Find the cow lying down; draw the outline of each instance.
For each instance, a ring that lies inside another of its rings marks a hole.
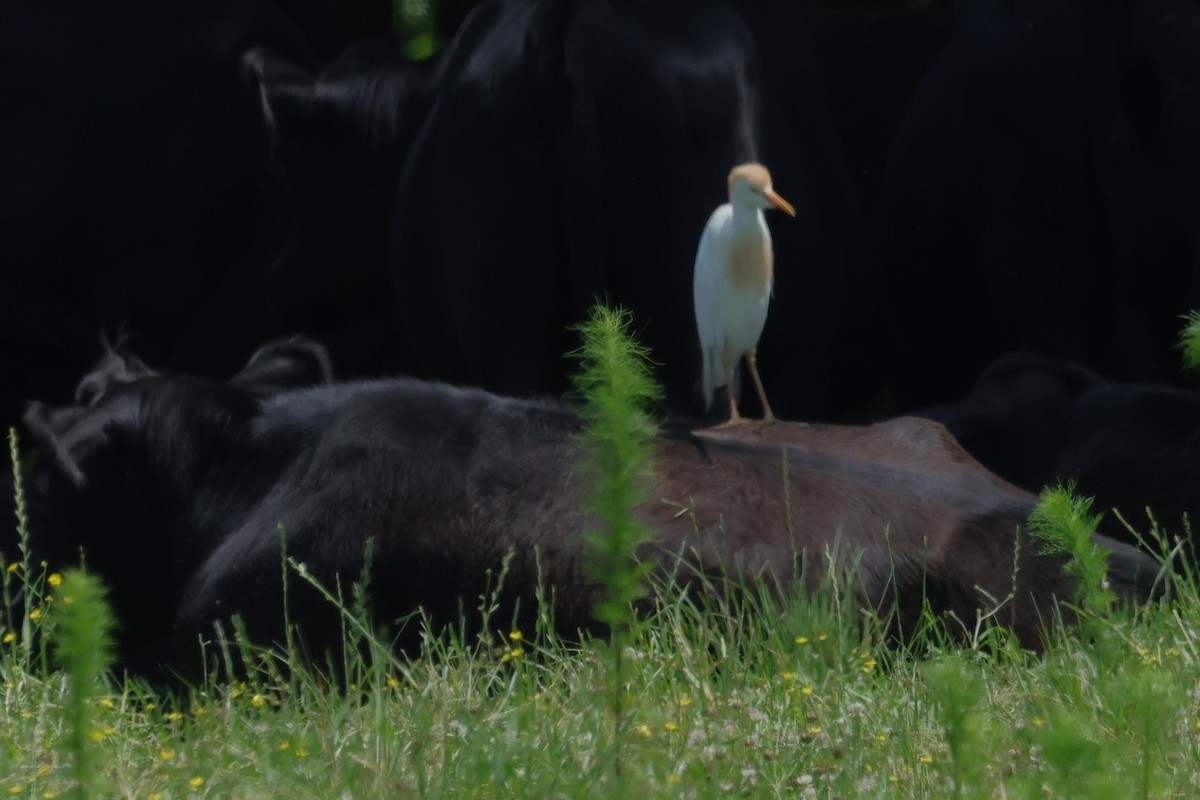
[[[282,548],[327,587],[346,590],[363,574],[368,541],[371,608],[377,624],[387,625],[422,607],[435,622],[452,621],[475,605],[511,553],[498,624],[507,624],[514,607],[532,614],[538,575],[554,597],[554,620],[565,633],[591,627],[595,588],[584,575],[584,534],[598,524],[584,509],[588,486],[576,467],[578,418],[566,406],[405,379],[287,388],[322,381],[327,373],[286,369],[287,349],[254,357],[246,372],[226,383],[108,368],[91,376],[90,404],[56,408],[33,402],[24,419],[36,445],[34,543],[55,569],[83,558],[107,582],[120,624],[119,654],[127,668],[152,676],[163,666],[196,675],[199,639],[212,640],[215,625],[239,614],[251,639],[263,643],[283,640]],[[682,577],[729,576],[818,586],[829,565],[853,570],[856,595],[865,608],[897,608],[899,624],[911,624],[927,597],[935,612],[953,612],[966,625],[1003,603],[995,618],[1011,627],[1024,645],[1038,647],[1042,621],[1054,617],[1053,599],[1072,595],[1058,559],[1037,555],[1022,526],[1035,498],[1000,481],[968,457],[940,425],[914,418],[864,428],[778,424],[761,431],[668,431],[657,438],[657,483],[640,513],[655,535],[642,554]],[[289,579],[289,613],[313,655],[341,642],[337,610],[293,573]],[[1146,597],[1158,564],[1123,545],[1105,541],[1113,550],[1111,582],[1124,596]],[[416,625],[399,630],[398,646],[413,644]],[[96,375],[119,374],[109,385],[95,387]],[[270,364],[264,388],[254,377]]]

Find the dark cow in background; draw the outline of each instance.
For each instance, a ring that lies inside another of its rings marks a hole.
[[[724,199],[726,173],[733,164],[761,158],[800,208],[802,220],[776,229],[776,297],[759,360],[782,414],[834,413],[854,402],[877,371],[860,368],[853,354],[869,336],[847,336],[878,315],[844,307],[847,287],[856,285],[861,227],[854,185],[823,103],[818,66],[801,17],[785,2],[488,1],[475,9],[437,62],[421,66],[397,57],[388,46],[342,43],[352,17],[379,20],[379,5],[255,0],[185,8],[124,0],[113,13],[12,5],[0,13],[0,64],[23,79],[5,86],[6,124],[0,134],[4,188],[0,195],[0,254],[7,290],[0,297],[0,335],[5,341],[0,417],[12,421],[28,397],[61,398],[85,367],[96,332],[125,325],[152,362],[199,375],[227,375],[258,341],[297,329],[329,342],[345,374],[368,375],[405,371],[529,395],[563,389],[563,353],[575,345],[567,327],[582,319],[597,295],[631,306],[660,361],[672,408],[697,409],[698,348],[688,300],[695,246],[707,215]],[[53,64],[40,43],[56,42]]]
[[[890,282],[898,344],[896,381],[902,410],[959,397],[989,361],[1004,351],[1024,349],[1085,364],[1117,379],[1178,383],[1172,351],[1177,316],[1200,303],[1200,159],[1195,146],[1200,128],[1200,4],[1170,0],[975,0],[961,5],[950,42],[921,85],[892,151],[880,215],[887,227],[879,251]]]
[[[396,191],[406,158],[431,106],[438,61],[415,62],[399,55],[394,42],[372,41],[348,45],[336,58],[315,71],[267,49],[258,47],[246,54],[245,63],[261,87],[264,114],[287,201],[289,225],[279,253],[272,260],[243,275],[235,295],[222,308],[218,338],[271,337],[296,329],[327,344],[345,375],[374,375],[412,371],[414,365],[392,294],[388,262],[389,233]]]
[[[121,626],[118,651],[125,666],[155,678],[171,667],[196,676],[198,642],[239,614],[252,641],[282,642],[281,535],[288,553],[327,587],[345,586],[363,575],[369,541],[373,619],[384,627],[422,608],[438,626],[457,620],[511,555],[499,619],[533,615],[539,578],[551,591],[555,623],[567,636],[590,627],[597,588],[584,576],[585,532],[598,526],[583,502],[589,487],[576,466],[579,422],[572,410],[556,402],[517,399],[407,379],[316,386],[272,394],[241,385],[176,376],[152,375],[103,387],[92,406],[31,406],[24,420],[37,445],[33,532],[38,555],[57,569],[85,555],[89,567],[107,581]],[[656,443],[657,485],[639,512],[654,533],[641,555],[682,578],[766,580],[816,588],[828,570],[852,573],[859,603],[887,614],[896,605],[897,633],[913,629],[926,597],[935,613],[950,613],[973,629],[978,609],[996,612],[1026,646],[1039,647],[1043,621],[1054,619],[1052,600],[1071,594],[1060,559],[1037,555],[1022,527],[1034,498],[994,478],[968,457],[937,424],[908,419],[867,428],[809,427],[781,423],[762,431],[664,431]],[[340,642],[338,611],[297,577],[289,587],[291,618],[299,623],[302,642],[314,658]],[[1129,548],[1106,541],[1113,550],[1112,584],[1134,599],[1147,596],[1158,566]],[[414,624],[396,632],[400,646],[415,645],[419,634]]]
[[[96,332],[125,323],[154,362],[235,369],[238,363],[221,364],[236,345],[192,338],[206,315],[241,272],[273,253],[280,230],[279,201],[257,89],[244,77],[240,54],[253,43],[266,43],[300,61],[311,53],[301,28],[279,5],[253,0],[180,4],[124,0],[107,6],[7,3],[0,9],[0,68],[6,76],[0,96],[5,115],[0,137],[0,347],[0,425],[15,423],[23,403],[35,396],[64,398],[93,355]],[[242,359],[260,340],[247,342],[235,358]]]
[[[1105,512],[1102,529],[1107,535],[1129,540],[1133,536],[1110,511],[1115,508],[1140,534],[1148,533],[1147,507],[1168,534],[1178,536],[1191,532],[1182,519],[1185,514],[1194,524],[1200,516],[1200,393],[1182,388],[1110,381],[1076,364],[1018,352],[995,360],[961,401],[920,411],[920,415],[943,423],[967,451],[994,473],[1034,493],[1045,487],[1075,481],[1078,494],[1095,497],[1095,510]]]
[[[690,303],[692,271],[699,235],[711,210],[726,200],[726,175],[734,164],[761,159],[798,210],[798,219],[773,226],[776,257],[775,300],[759,350],[759,366],[782,415],[815,414],[842,407],[843,362],[833,358],[861,222],[853,183],[823,104],[819,73],[800,18],[782,3],[668,2],[494,2],[478,5],[446,52],[433,110],[409,157],[394,213],[392,257],[397,303],[422,375],[518,394],[556,393],[565,387],[563,354],[575,346],[568,327],[583,319],[597,296],[633,309],[643,339],[656,355],[670,408],[698,410],[699,349]]]
[[[23,404],[35,397],[66,399],[69,388],[91,359],[98,331],[127,330],[150,361],[198,374],[229,375],[261,341],[298,330],[327,338],[347,372],[378,374],[407,366],[385,263],[390,214],[401,162],[408,148],[397,120],[418,128],[425,110],[406,102],[433,67],[410,65],[371,43],[346,48],[344,34],[378,13],[363,3],[336,3],[331,0],[224,0],[188,5],[122,0],[105,8],[7,4],[0,10],[0,68],[13,77],[0,90],[5,116],[0,132],[0,314],[1,428],[18,421]],[[354,111],[382,93],[370,125],[358,126]],[[324,105],[304,102],[304,92],[320,93]]]
[[[1079,399],[1089,389],[1108,383],[1100,375],[1079,365],[1024,352],[1014,352],[999,357],[984,370],[971,390],[956,401],[916,411],[915,415],[942,423],[972,455],[996,475],[1034,493],[1055,482],[1055,466],[1067,442]]]
[[[906,2],[870,3],[853,0],[835,0],[831,2],[795,2],[811,31],[821,69],[827,103],[854,175],[865,213],[870,216],[876,211],[880,185],[893,139],[925,74],[949,38],[955,13],[951,1],[914,3]]]

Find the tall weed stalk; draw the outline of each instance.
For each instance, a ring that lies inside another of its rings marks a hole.
[[[1074,483],[1070,482],[1065,486],[1044,489],[1029,520],[1030,531],[1034,539],[1041,543],[1043,553],[1050,555],[1067,555],[1070,559],[1065,569],[1076,581],[1077,600],[1091,616],[1080,621],[1085,630],[1098,619],[1106,619],[1115,605],[1115,596],[1107,584],[1109,551],[1095,542],[1093,538],[1101,517],[1092,513],[1093,498],[1076,495]]]
[[[592,613],[611,630],[609,645],[610,672],[607,698],[613,720],[616,772],[620,776],[620,742],[625,722],[626,649],[634,637],[637,620],[633,604],[643,594],[649,566],[636,558],[637,547],[650,539],[650,531],[634,514],[635,507],[647,499],[652,477],[653,446],[656,429],[649,410],[662,396],[651,374],[647,349],[639,345],[628,332],[632,317],[629,311],[595,306],[588,321],[579,328],[584,343],[574,354],[582,362],[573,383],[582,401],[583,428],[578,440],[582,450],[581,471],[591,487],[589,509],[600,522],[600,529],[587,536],[591,551],[587,564],[590,577],[600,585],[602,594]]]
[[[101,788],[98,784],[99,766],[93,762],[93,752],[91,711],[104,675],[111,665],[113,617],[105,598],[105,592],[98,578],[76,569],[60,576],[50,575],[49,583],[56,585],[54,609],[54,636],[56,660],[66,673],[67,692],[64,701],[65,731],[62,742],[62,749],[74,779],[73,795],[81,799],[99,796]]]

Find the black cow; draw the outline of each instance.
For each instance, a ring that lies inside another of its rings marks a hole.
[[[633,309],[644,341],[655,354],[671,409],[698,409],[699,351],[690,302],[693,263],[700,233],[711,210],[726,200],[726,177],[732,165],[758,159],[769,166],[777,187],[798,208],[798,218],[773,225],[776,255],[775,299],[759,349],[759,364],[769,391],[784,415],[831,413],[860,373],[852,353],[836,359],[832,342],[842,340],[839,327],[872,320],[870,312],[849,322],[841,313],[861,224],[853,182],[824,105],[817,63],[800,15],[784,2],[576,2],[491,0],[475,8],[446,52],[433,108],[408,160],[394,212],[392,267],[401,316],[422,375],[523,395],[558,392],[565,386],[563,354],[576,344],[567,327],[582,320],[598,295]]]
[[[1108,383],[1100,375],[1076,364],[1025,352],[1014,352],[999,357],[984,370],[971,390],[957,401],[913,412],[918,416],[942,423],[972,456],[997,475],[1017,486],[1036,492],[1055,481],[1055,467],[1068,440],[1080,397],[1090,389]]]
[[[398,55],[394,42],[357,42],[316,71],[268,49],[259,47],[246,54],[245,63],[261,89],[263,113],[271,136],[273,157],[285,190],[289,227],[278,255],[243,273],[236,289],[209,322],[213,337],[223,341],[259,340],[296,330],[320,340],[329,348],[343,373],[356,376],[411,372],[413,359],[409,356],[392,291],[387,256],[393,204],[404,162],[431,105],[437,61],[415,62]]]
[[[903,3],[797,2],[809,24],[821,63],[821,72],[828,104],[856,180],[866,214],[873,212],[891,144],[923,76],[949,38],[954,14],[951,2]]]
[[[89,567],[107,580],[121,625],[120,652],[124,664],[153,677],[164,664],[195,674],[197,642],[237,613],[254,642],[283,640],[281,547],[326,587],[346,586],[366,573],[368,544],[373,619],[384,627],[421,607],[437,626],[455,620],[509,563],[499,620],[533,614],[539,579],[551,592],[554,621],[567,635],[590,627],[597,588],[585,577],[585,532],[599,525],[587,509],[588,482],[577,466],[579,419],[567,406],[403,379],[324,386],[263,396],[238,385],[171,376],[152,376],[107,387],[94,406],[31,406],[25,420],[38,445],[35,541],[40,555],[57,568],[85,553]],[[972,628],[977,610],[1003,602],[996,619],[1011,625],[1023,644],[1037,648],[1053,599],[1070,593],[1061,560],[1037,555],[1021,527],[1034,499],[983,471],[937,424],[909,419],[869,428],[775,426],[764,432],[665,432],[656,443],[657,485],[639,512],[654,534],[641,554],[683,578],[766,580],[817,587],[828,570],[852,572],[859,603],[884,612],[896,605],[898,630],[912,630],[924,599]],[[288,609],[313,657],[340,641],[338,612],[293,574]],[[1128,548],[1109,542],[1114,551],[1112,581],[1124,595],[1145,597],[1157,565]],[[412,626],[397,633],[400,645],[416,642]]]
[[[921,411],[920,415],[943,423],[968,452],[996,474],[1030,491],[1074,481],[1079,494],[1094,497],[1096,510],[1108,512],[1115,508],[1141,533],[1148,532],[1147,507],[1170,534],[1187,533],[1181,517],[1200,518],[1200,394],[1183,388],[1143,384],[1112,382],[1076,364],[1023,353],[1003,355],[987,369],[971,391],[958,402]],[[1101,527],[1109,535],[1129,540],[1131,533],[1109,512]]]
[[[261,399],[287,390],[332,383],[333,371],[329,353],[323,345],[302,337],[294,336],[268,343],[256,350],[243,369],[229,379],[228,383]],[[75,405],[79,407],[95,406],[114,388],[160,374],[125,346],[123,339],[112,343],[105,337],[102,341],[104,353],[89,373],[80,380],[75,389]],[[5,467],[0,473],[0,556],[4,563],[12,563],[20,558],[14,490],[15,485],[6,449]]]
[[[332,383],[334,378],[331,354],[324,345],[305,337],[297,335],[268,343],[257,349],[243,368],[229,379],[229,384],[264,398],[287,390]],[[102,342],[105,352],[91,371],[81,379],[75,390],[75,406],[94,406],[115,387],[160,374],[124,345],[124,341],[110,342],[105,338]]]
[[[1079,362],[1119,379],[1178,382],[1171,354],[1176,316],[1196,306],[1200,257],[1200,159],[1194,146],[1200,131],[1200,5],[1172,0],[976,0],[962,5],[951,41],[921,85],[892,151],[881,214],[888,227],[881,246],[896,316],[901,410],[941,402],[963,393],[986,363],[1000,353],[1020,348]]]
[[[136,334],[151,362],[227,375],[266,336],[236,341],[214,335],[208,321],[247,272],[270,259],[280,246],[285,215],[258,87],[244,69],[241,56],[252,46],[269,47],[303,64],[316,49],[305,35],[322,17],[321,3],[232,0],[189,4],[123,0],[107,6],[9,3],[0,6],[0,69],[9,78],[0,83],[4,120],[0,132],[0,356],[0,428],[16,421],[25,402],[35,397],[63,399],[94,353],[95,331],[123,326]]]

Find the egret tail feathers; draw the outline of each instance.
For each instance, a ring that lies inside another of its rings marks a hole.
[[[715,391],[725,385],[724,374],[724,368],[719,348],[709,348],[704,351],[702,361],[702,387],[705,411],[711,410]],[[739,364],[734,364],[732,372],[733,391],[735,396],[740,396],[740,377]]]

